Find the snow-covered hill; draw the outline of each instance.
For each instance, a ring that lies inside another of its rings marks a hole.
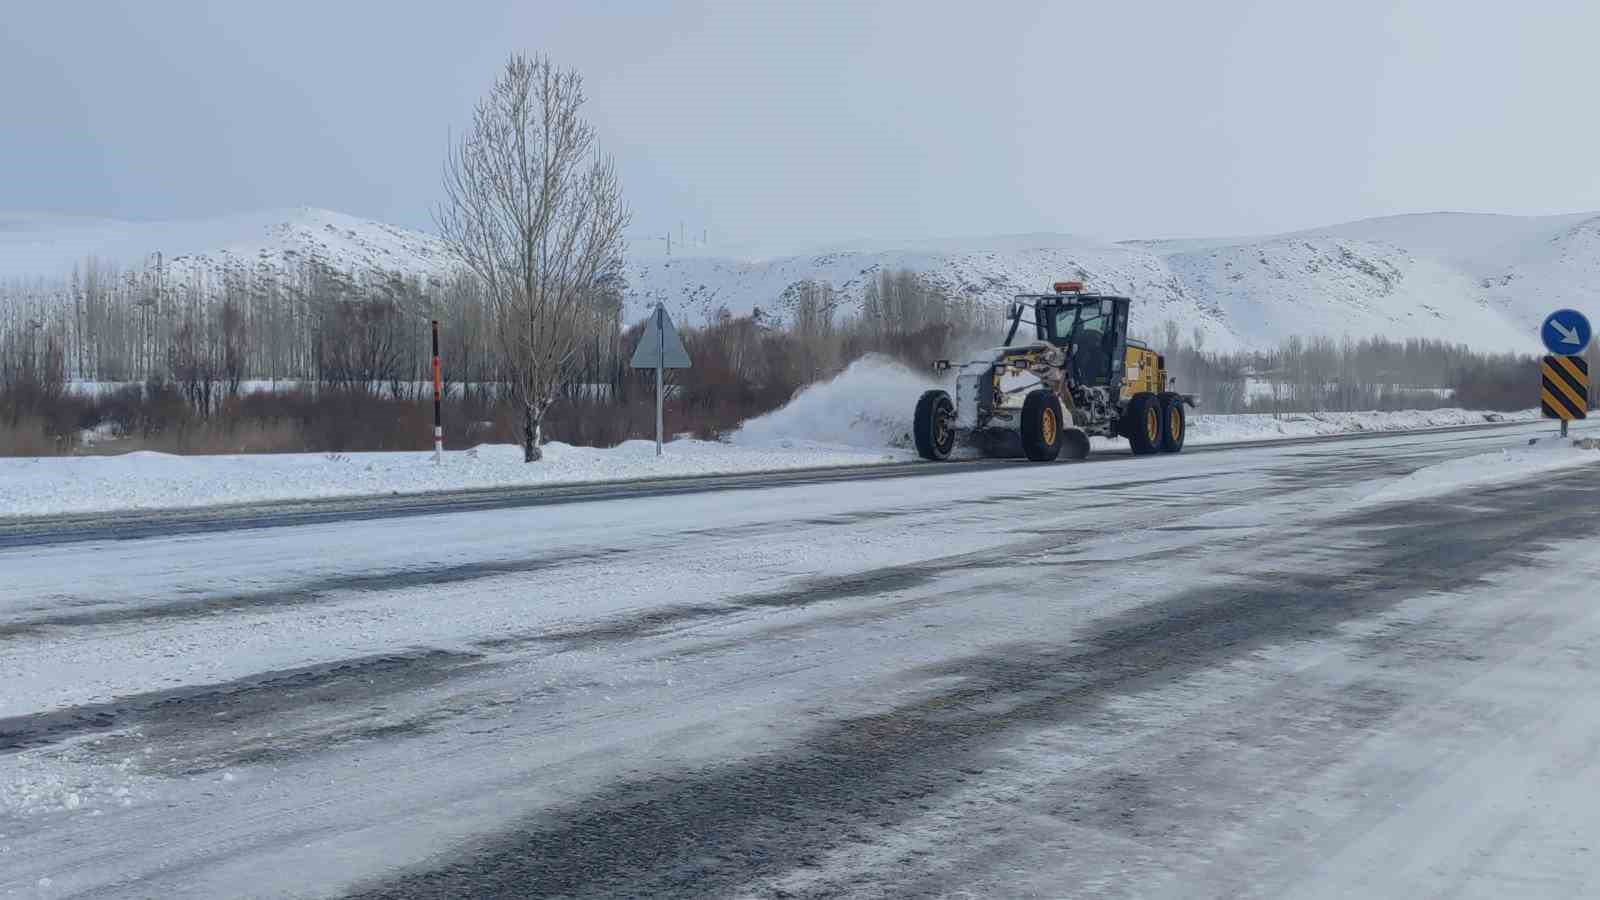
[[[659,300],[683,323],[702,322],[722,306],[739,315],[758,307],[781,320],[795,285],[807,280],[831,282],[846,316],[858,308],[866,286],[879,272],[911,269],[953,296],[1002,304],[1015,293],[1040,291],[1060,278],[1081,278],[1097,288],[1135,297],[1135,327],[1155,337],[1172,321],[1186,338],[1199,331],[1211,349],[1272,346],[1290,335],[1425,337],[1463,342],[1480,349],[1533,351],[1537,321],[1554,306],[1587,307],[1600,318],[1600,214],[1535,217],[1431,212],[1366,220],[1280,235],[1103,243],[1069,235],[1035,234],[905,242],[856,242],[802,255],[751,258],[731,248],[700,248],[700,254],[665,256],[660,245],[642,241],[630,249],[627,266],[629,319],[640,319]],[[256,269],[281,270],[313,258],[345,271],[383,271],[432,277],[449,274],[454,263],[434,236],[323,210],[300,208],[203,221],[138,223],[48,215],[0,214],[0,278],[59,278],[90,256],[125,266],[146,266],[157,251],[172,274]]]
[[[91,258],[123,268],[141,268],[153,264],[154,254],[160,253],[162,266],[171,277],[181,280],[196,272],[214,276],[229,271],[287,271],[312,258],[346,273],[397,272],[407,275],[444,276],[453,266],[441,241],[430,235],[321,209],[303,207],[194,221],[139,222],[53,215],[0,213],[0,278],[58,278]]]
[[[782,317],[784,289],[806,278],[831,282],[849,304],[858,304],[865,285],[878,270],[911,269],[955,295],[1002,303],[1013,293],[1044,290],[1058,278],[1083,278],[1094,287],[1135,297],[1135,327],[1156,336],[1170,320],[1187,337],[1199,329],[1210,349],[1272,346],[1290,336],[1435,338],[1489,350],[1535,351],[1537,323],[1551,308],[1593,306],[1600,293],[1600,213],[1537,217],[1436,212],[1366,220],[1282,235],[1102,243],[1064,235],[1028,235],[880,245],[858,244],[829,252],[756,261],[711,257],[632,257],[628,268],[636,314],[658,299],[692,321],[724,305],[738,313],[757,305]]]
[[[917,242],[876,250],[844,250],[753,262],[711,257],[632,257],[628,264],[630,314],[637,316],[659,300],[675,315],[693,321],[710,316],[722,305],[739,314],[758,306],[781,320],[788,311],[783,298],[788,287],[804,280],[829,282],[843,299],[846,313],[858,308],[867,285],[881,272],[908,270],[920,273],[926,282],[953,296],[1003,305],[1015,294],[1045,290],[1057,279],[1080,278],[1099,289],[1126,293],[1139,299],[1137,318],[1147,325],[1172,319],[1184,324],[1185,335],[1198,326],[1216,346],[1236,343],[1221,310],[1203,296],[1187,291],[1158,256],[1138,248],[1097,243],[1062,234],[972,239],[959,245],[946,242]]]

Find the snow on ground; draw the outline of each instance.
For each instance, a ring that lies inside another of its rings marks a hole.
[[[667,444],[663,457],[656,458],[652,441],[630,441],[610,450],[548,443],[542,463],[523,464],[519,447],[500,444],[445,454],[443,465],[434,465],[431,452],[181,456],[143,451],[114,456],[0,458],[0,516],[36,516],[123,510],[187,508],[246,503],[428,493],[433,492],[648,479],[883,464],[913,460],[914,452],[898,446],[871,447],[867,436],[895,435],[891,421],[860,417],[858,430],[842,429],[837,435],[847,443],[827,444],[785,437],[780,420],[760,426],[770,442],[757,442],[749,435],[736,435],[733,444],[680,439]],[[1482,421],[1483,415],[1456,410],[1405,414],[1302,415],[1275,420],[1265,416],[1221,416],[1196,418],[1189,441],[1195,444],[1254,441],[1366,431],[1390,431]],[[1096,450],[1117,448],[1123,442],[1095,439]]]
[[[1189,445],[1375,432],[1395,432],[1420,429],[1471,425],[1489,422],[1532,421],[1538,418],[1538,410],[1529,410],[1513,413],[1499,413],[1449,408],[1430,410],[1284,413],[1280,414],[1235,414],[1219,415],[1192,413],[1189,422]]]
[[[444,464],[435,466],[431,452],[398,452],[184,456],[140,451],[117,456],[0,459],[0,516],[43,515],[125,509],[179,508],[254,502],[432,492],[580,482],[603,482],[876,463],[906,458],[903,452],[849,448],[766,449],[692,440],[670,441],[662,457],[656,458],[653,441],[630,441],[608,450],[557,443],[546,444],[543,462],[524,464],[519,446],[490,445],[445,454]]]
[[[1485,486],[1519,481],[1546,472],[1551,480],[1586,476],[1576,473],[1563,475],[1563,470],[1600,463],[1600,450],[1577,447],[1573,441],[1549,435],[1525,446],[1507,448],[1494,452],[1447,461],[1420,469],[1405,477],[1386,485],[1364,499],[1363,503],[1384,503],[1410,500],[1425,496],[1446,493],[1469,486]]]

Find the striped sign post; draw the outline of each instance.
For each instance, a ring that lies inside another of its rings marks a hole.
[[[1544,417],[1561,420],[1561,435],[1566,438],[1569,421],[1586,419],[1589,402],[1589,368],[1587,359],[1579,356],[1549,355],[1542,358],[1541,406]]]

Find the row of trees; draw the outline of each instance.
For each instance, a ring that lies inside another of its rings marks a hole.
[[[1187,339],[1175,323],[1163,323],[1158,341],[1182,390],[1199,395],[1206,411],[1225,412],[1351,411],[1375,409],[1422,408],[1450,405],[1507,410],[1537,406],[1538,358],[1529,355],[1476,353],[1462,345],[1427,339],[1392,340],[1380,337],[1341,340],[1323,336],[1308,338],[1293,336],[1269,350],[1227,353],[1205,351],[1202,333],[1195,329]]]
[[[0,430],[27,426],[46,433],[12,447],[70,449],[78,431],[104,425],[162,450],[264,449],[254,435],[269,433],[276,449],[391,449],[409,446],[400,422],[412,422],[418,441],[427,435],[415,414],[429,377],[428,318],[442,319],[445,387],[453,440],[524,440],[526,403],[516,395],[487,301],[474,278],[466,275],[445,284],[393,284],[380,279],[342,279],[348,290],[301,294],[271,289],[215,293],[204,303],[169,304],[157,336],[167,361],[147,371],[120,369],[93,401],[68,381],[83,374],[59,349],[79,342],[71,315],[53,315],[46,330],[0,329],[6,340],[30,337],[40,352],[0,356]],[[1000,316],[984,306],[952,300],[913,276],[898,272],[879,275],[867,292],[895,295],[895,315],[845,315],[828,283],[801,284],[771,307],[740,316],[722,308],[705,323],[680,326],[695,367],[668,373],[668,419],[673,428],[710,438],[783,404],[808,383],[831,376],[865,353],[890,354],[921,370],[958,348],[997,340]],[[606,296],[584,304],[571,366],[548,420],[558,440],[602,445],[649,433],[654,379],[627,364],[645,323],[622,328],[620,296]],[[313,323],[302,330],[261,327],[290,316]],[[264,309],[292,297],[310,311]],[[137,304],[140,296],[132,291],[109,302]],[[522,432],[512,436],[503,425],[522,418]],[[295,366],[273,366],[283,358],[303,361]]]
[[[541,376],[547,387],[517,382],[519,347],[505,336],[505,309],[472,272],[432,282],[367,273],[340,273],[308,260],[295,269],[217,275],[156,273],[147,268],[125,272],[91,261],[64,283],[0,286],[0,389],[44,399],[67,392],[70,381],[168,383],[199,419],[213,416],[254,382],[276,382],[276,387],[413,399],[426,392],[430,369],[429,320],[441,319],[446,393],[475,393],[483,406],[517,402],[526,442],[528,397],[540,399],[535,429],[559,399],[603,400],[621,406],[648,396],[653,387],[626,365],[643,324],[625,327],[621,281],[611,279],[572,302],[562,366]],[[668,378],[677,397],[720,423],[739,413],[758,414],[784,401],[800,386],[827,377],[864,353],[886,353],[922,370],[933,360],[1001,340],[1004,320],[994,308],[946,295],[912,272],[881,272],[866,285],[859,309],[847,312],[839,292],[826,282],[802,282],[750,316],[721,311],[685,335],[697,367]],[[1533,357],[1475,355],[1461,346],[1426,340],[1292,338],[1273,350],[1243,353],[1208,352],[1197,329],[1186,337],[1177,323],[1163,323],[1150,338],[1164,351],[1182,390],[1198,394],[1207,412],[1373,409],[1450,403],[1497,408],[1532,406],[1537,376]]]

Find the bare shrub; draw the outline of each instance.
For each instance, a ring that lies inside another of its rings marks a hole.
[[[52,436],[48,425],[43,419],[31,416],[23,416],[7,421],[0,421],[0,456],[28,457],[61,455],[64,451],[60,438]]]

